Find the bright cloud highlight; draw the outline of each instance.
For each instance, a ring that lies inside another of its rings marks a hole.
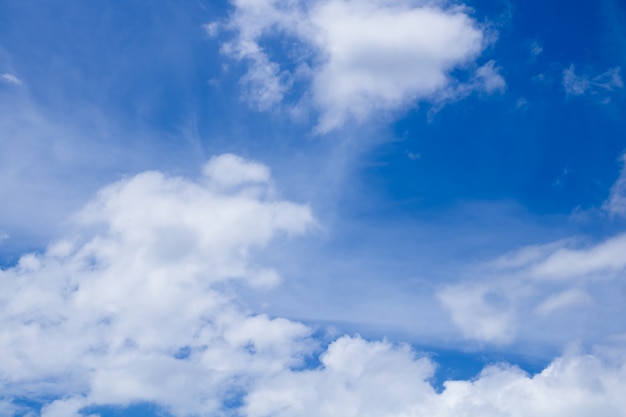
[[[221,409],[221,396],[256,373],[274,373],[283,367],[298,366],[311,348],[310,329],[301,324],[282,319],[248,315],[229,299],[229,285],[273,286],[278,280],[277,272],[251,262],[251,253],[281,235],[286,236],[302,234],[314,224],[309,207],[281,200],[245,186],[259,179],[252,173],[266,172],[265,166],[228,155],[211,159],[203,171],[208,174],[197,182],[150,171],[108,186],[76,217],[81,237],[56,242],[45,253],[24,255],[16,266],[0,272],[0,357],[1,393],[8,399],[29,392],[36,398],[60,397],[59,402],[44,408],[43,416],[70,415],[88,404],[127,404],[138,401],[160,402],[178,416],[201,412],[206,416]],[[238,178],[239,190],[222,188],[231,184],[227,179]]]
[[[280,103],[297,82],[304,81],[307,91],[299,100],[309,103],[321,113],[316,131],[323,133],[339,127],[351,119],[362,123],[379,112],[385,113],[402,110],[422,100],[440,102],[465,96],[469,90],[492,92],[503,88],[504,80],[492,64],[476,69],[475,61],[488,42],[484,29],[472,18],[468,9],[461,7],[449,7],[430,2],[368,0],[364,1],[341,0],[280,2],[273,0],[254,1],[236,0],[228,26],[237,33],[236,39],[223,45],[226,54],[249,63],[249,68],[242,81],[248,99],[264,110]],[[284,51],[286,58],[272,53],[269,43],[273,37],[283,38],[294,47]],[[460,68],[476,70],[473,81],[465,84],[452,77],[451,70]]]

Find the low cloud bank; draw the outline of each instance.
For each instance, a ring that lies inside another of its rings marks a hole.
[[[302,235],[316,226],[310,207],[282,200],[274,188],[268,167],[233,155],[223,155],[210,160],[196,181],[149,171],[107,186],[75,217],[76,233],[51,245],[44,253],[23,255],[18,264],[0,272],[0,413],[9,416],[37,415],[22,400],[43,404],[40,414],[45,417],[78,417],[99,405],[127,406],[139,402],[155,403],[174,416],[393,416],[622,416],[625,409],[626,362],[623,349],[600,350],[592,355],[569,354],[557,359],[541,373],[531,376],[509,365],[490,366],[471,381],[447,381],[442,392],[435,391],[430,383],[437,364],[403,344],[365,340],[358,336],[343,335],[327,344],[315,336],[313,328],[292,320],[255,314],[242,308],[236,297],[237,286],[270,287],[280,282],[280,275],[268,266],[259,264],[254,252],[277,240]]]

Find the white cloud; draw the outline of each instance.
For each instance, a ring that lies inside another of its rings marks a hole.
[[[626,216],[626,153],[621,157],[623,165],[621,173],[611,189],[609,197],[603,204],[603,209],[613,216]]]
[[[432,98],[433,105],[429,113],[430,117],[442,109],[447,103],[463,99],[476,92],[480,92],[490,94],[498,92],[503,92],[506,88],[506,82],[500,73],[500,69],[495,66],[495,61],[491,60],[477,69],[472,76],[467,82],[450,84],[445,90],[438,92],[437,96]]]
[[[587,248],[560,248],[552,253],[545,259],[534,265],[529,265],[528,275],[536,279],[565,280],[571,280],[583,277],[594,277],[601,273],[607,279],[623,272],[626,267],[626,259],[623,255],[626,250],[626,234],[621,234]]]
[[[406,346],[395,346],[386,342],[368,342],[358,337],[349,337],[345,336],[338,339],[332,343],[321,357],[322,367],[297,373],[291,372],[282,372],[260,384],[245,400],[244,415],[251,417],[273,416],[280,417],[320,416],[363,417],[412,415],[411,408],[436,396],[433,389],[427,381],[433,374],[434,366],[428,358],[415,358],[413,352]]]
[[[207,35],[208,36],[212,38],[217,36],[219,32],[221,26],[219,22],[212,22],[202,25],[202,26],[204,30]]]
[[[466,338],[486,343],[503,344],[521,340],[553,344],[561,344],[573,339],[584,339],[588,342],[609,337],[626,329],[623,323],[614,320],[615,314],[626,314],[626,287],[622,283],[626,275],[626,234],[623,233],[591,244],[578,240],[563,240],[544,245],[528,246],[467,271],[472,278],[443,286],[438,292],[439,300],[450,315],[451,319]],[[584,322],[575,327],[570,327],[567,323],[579,316],[586,318]],[[569,313],[565,315],[557,314],[565,310]]]
[[[591,301],[591,297],[586,292],[579,289],[573,288],[554,295],[549,296],[545,301],[538,305],[535,311],[540,314],[545,315],[550,314],[557,310],[588,303]]]
[[[515,367],[492,366],[470,381],[446,381],[444,391],[438,394],[429,383],[437,366],[430,359],[401,344],[368,341],[356,336],[340,336],[323,349],[311,336],[314,330],[303,323],[246,312],[234,297],[233,286],[255,283],[258,275],[272,274],[267,266],[259,266],[253,252],[283,235],[304,233],[314,224],[308,207],[280,200],[272,192],[259,192],[259,187],[271,187],[268,167],[229,154],[211,159],[205,167],[205,177],[195,182],[154,172],[143,173],[106,187],[75,219],[80,237],[69,237],[50,246],[45,253],[24,255],[16,266],[0,271],[0,410],[8,416],[24,415],[26,406],[11,402],[16,397],[43,401],[42,417],[83,416],[85,407],[104,404],[123,406],[138,402],[156,403],[177,417],[231,415],[224,404],[241,398],[238,415],[251,417],[272,416],[360,417],[451,416],[555,416],[617,415],[626,405],[622,390],[626,380],[626,367],[621,346],[613,354],[566,355],[532,378]],[[508,300],[497,293],[467,288],[476,301],[465,301],[468,312],[487,322],[478,332],[484,335],[499,335],[507,323],[498,321],[496,314],[508,311]],[[321,350],[319,366],[305,367],[304,359]],[[449,300],[463,300],[467,293],[447,292]]]
[[[161,401],[178,416],[201,410],[216,412],[221,406],[218,393],[239,375],[252,376],[258,373],[271,373],[298,364],[310,349],[309,329],[300,323],[247,314],[230,301],[227,288],[239,282],[256,286],[276,282],[277,273],[254,263],[253,252],[278,236],[304,233],[314,222],[308,207],[276,199],[267,193],[249,192],[246,187],[259,187],[259,180],[269,181],[264,166],[228,155],[212,159],[206,167],[207,178],[198,183],[150,171],[108,186],[76,217],[83,239],[67,239],[50,246],[45,253],[24,255],[15,267],[0,271],[0,362],[1,389],[5,396],[24,395],[73,397],[47,406],[44,416],[68,415],[89,403],[127,404],[134,401]],[[223,191],[202,183],[232,184],[235,177],[239,189]],[[181,349],[189,351],[189,358],[184,360],[174,357]]]
[[[212,185],[226,189],[238,186],[244,184],[256,183],[263,184],[268,184],[270,180],[270,170],[263,164],[247,161],[240,157],[232,154],[225,154],[212,158],[203,168],[203,172],[210,180]]]
[[[563,72],[563,86],[567,94],[576,95],[582,95],[586,93],[591,87],[590,81],[587,77],[581,76],[577,76],[573,64]]]
[[[520,98],[516,100],[516,102],[515,106],[516,110],[526,110],[530,105],[527,99],[523,97],[520,97]]]
[[[518,340],[546,343],[566,343],[574,338],[588,342],[612,337],[626,331],[625,323],[614,320],[615,314],[626,314],[626,233],[621,233],[593,241],[578,238],[566,239],[545,244],[527,246],[465,271],[472,278],[462,277],[458,282],[442,286],[438,291],[438,299],[449,314],[452,321],[466,338],[482,342],[501,344]],[[626,191],[625,168],[611,188],[610,196],[603,205],[603,210],[612,215],[623,216],[626,211]],[[567,323],[580,319],[579,324],[572,328]],[[626,161],[626,156],[622,155],[622,160]]]
[[[506,294],[494,287],[472,284],[467,284],[451,285],[446,287],[439,292],[438,296],[442,304],[450,314],[453,321],[467,338],[497,344],[505,344],[514,340],[515,330],[514,312],[506,298]]]
[[[543,46],[537,41],[533,41],[530,45],[530,51],[533,56],[537,56],[543,53]]]
[[[19,78],[12,74],[8,73],[2,73],[4,74],[0,74],[0,81],[2,81],[6,83],[17,85],[21,85],[23,83],[22,82]]]
[[[225,53],[238,59],[246,59],[250,66],[242,80],[247,96],[264,110],[281,102],[294,83],[304,81],[310,90],[300,99],[307,100],[321,113],[317,130],[322,133],[337,128],[352,119],[362,122],[379,113],[401,110],[421,100],[439,101],[440,96],[449,97],[447,90],[460,86],[450,73],[457,68],[471,68],[487,41],[483,30],[471,17],[467,9],[460,7],[443,7],[434,2],[417,2],[406,0],[381,1],[323,0],[311,2],[295,1],[287,2],[234,0],[235,10],[229,23],[230,28],[237,32],[237,39],[222,46]],[[505,80],[493,73],[493,63],[478,69],[475,78],[484,81],[474,87],[489,92],[501,89]],[[282,55],[271,53],[265,42],[274,36],[283,37],[289,46]]]
[[[333,343],[322,357],[323,368],[299,372],[285,371],[263,382],[246,400],[243,415],[251,417],[273,416],[280,417],[369,417],[386,416],[390,417],[427,416],[447,417],[451,416],[484,417],[508,416],[512,417],[533,416],[549,417],[598,415],[607,416],[621,416],[626,407],[621,385],[626,379],[626,369],[622,358],[608,362],[597,356],[567,355],[556,360],[542,372],[532,377],[517,368],[504,365],[494,365],[483,370],[478,377],[470,381],[446,381],[444,392],[436,393],[427,381],[434,369],[431,362],[423,358],[416,358],[409,349],[387,343],[369,343],[357,338],[343,337]]]
[[[491,60],[476,70],[475,77],[475,82],[474,89],[491,93],[498,91],[503,91],[506,87],[506,82],[499,72],[499,71],[495,66],[495,62]]]
[[[564,70],[563,75],[562,84],[565,91],[568,95],[602,94],[606,94],[618,89],[623,88],[623,82],[620,75],[621,69],[618,67],[610,69],[605,72],[595,76],[584,74],[576,74],[575,67],[572,63],[568,68]]]

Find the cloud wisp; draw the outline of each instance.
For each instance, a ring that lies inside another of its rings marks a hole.
[[[557,359],[541,373],[533,376],[508,365],[492,365],[471,381],[446,381],[443,392],[437,392],[430,383],[437,364],[406,345],[365,340],[358,336],[340,336],[326,346],[308,325],[284,318],[273,318],[245,310],[234,295],[233,286],[271,287],[281,280],[277,272],[255,261],[254,252],[275,240],[305,233],[316,224],[309,207],[279,199],[273,189],[269,167],[228,154],[210,159],[197,182],[149,171],[107,186],[74,218],[81,236],[70,236],[51,245],[44,253],[23,255],[16,266],[0,271],[0,393],[0,411],[11,417],[29,412],[19,398],[41,403],[42,417],[75,417],[87,415],[98,405],[126,406],[138,402],[155,403],[173,416],[239,415],[252,417],[279,416],[467,416],[531,415],[556,416],[613,415],[626,407],[621,387],[626,383],[626,364],[622,349],[599,351],[593,355],[569,354]],[[560,307],[573,294],[543,304],[545,314]]]
[[[564,344],[574,340],[592,344],[602,340],[608,340],[626,331],[622,322],[613,320],[616,314],[625,314],[626,287],[623,283],[626,276],[626,232],[592,243],[572,239],[541,245],[528,246],[483,265],[475,271],[476,277],[444,286],[438,293],[439,300],[449,313],[452,320],[466,337],[484,343],[505,345],[521,339],[527,342]],[[567,322],[577,320],[577,326],[568,327]]]
[[[248,63],[248,70],[241,80],[247,99],[263,110],[276,106],[295,91],[305,90],[299,96],[296,106],[312,107],[320,113],[316,132],[324,133],[340,127],[349,121],[363,122],[381,113],[386,114],[404,110],[420,101],[439,103],[464,97],[472,91],[483,91],[491,93],[504,87],[504,80],[491,63],[478,69],[476,60],[489,42],[486,30],[475,21],[467,8],[442,6],[435,2],[417,2],[405,0],[384,1],[378,0],[359,1],[345,0],[279,2],[274,0],[253,1],[235,0],[233,12],[226,26],[236,33],[235,39],[223,45],[223,53]],[[470,73],[469,82],[463,82],[452,76],[452,70],[465,69]]]
[[[22,80],[13,74],[9,73],[3,73],[1,74],[0,75],[0,81],[4,82],[9,84],[18,85],[18,86],[23,84]]]
[[[621,156],[623,166],[619,176],[611,188],[609,197],[603,205],[603,209],[612,216],[626,217],[626,153]]]
[[[574,340],[589,343],[610,339],[626,332],[623,322],[614,320],[615,315],[626,314],[626,297],[626,233],[622,231],[595,241],[578,237],[542,244],[529,245],[472,268],[471,277],[439,288],[437,297],[456,325],[465,337],[484,343],[507,345],[521,338],[544,342],[556,341],[561,344]],[[626,168],[622,167],[620,174],[611,188],[609,195],[602,205],[602,211],[612,217],[623,217],[626,213]],[[576,326],[568,327],[566,322],[579,319]],[[626,156],[622,155],[621,159],[626,162]]]
[[[620,67],[612,68],[596,76],[585,74],[576,73],[575,67],[573,64],[563,71],[562,84],[566,94],[573,96],[594,95],[601,95],[605,96],[618,89],[623,89],[623,82],[620,74],[622,69]],[[605,97],[605,101],[609,99]]]

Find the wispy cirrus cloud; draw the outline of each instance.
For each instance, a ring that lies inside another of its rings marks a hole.
[[[423,100],[435,102],[465,97],[470,90],[492,92],[503,88],[504,80],[492,63],[477,69],[475,62],[489,41],[486,30],[472,18],[469,9],[462,7],[447,7],[436,2],[422,3],[400,0],[390,2],[377,0],[362,1],[342,0],[285,3],[269,0],[253,2],[237,0],[227,26],[236,33],[235,39],[223,45],[223,53],[248,63],[248,70],[241,80],[247,99],[265,110],[280,103],[299,83],[303,83],[305,91],[298,99],[320,112],[317,131],[323,133],[340,127],[350,120],[362,122],[378,114],[402,110]],[[471,83],[462,83],[450,73],[461,68],[475,74]],[[276,54],[277,43],[291,46]]]
[[[554,333],[541,336],[545,342],[554,336],[568,340],[589,337],[594,340],[612,337],[626,330],[622,322],[613,320],[616,310],[623,314],[626,303],[626,287],[623,283],[626,276],[626,233],[622,232],[596,241],[579,238],[571,238],[545,244],[527,246],[488,262],[469,272],[470,278],[441,288],[437,296],[455,324],[467,338],[485,343],[508,344],[520,338],[535,339],[535,328],[552,326]],[[626,168],[621,171],[601,209],[612,216],[624,216],[626,212]],[[568,330],[562,321],[577,316],[585,317],[585,325]]]
[[[537,338],[547,343],[552,337],[563,343],[575,339],[592,342],[609,338],[626,331],[626,327],[613,319],[615,312],[625,313],[626,287],[623,283],[626,278],[626,233],[621,231],[610,236],[594,239],[577,236],[548,243],[528,245],[477,266],[468,266],[465,279],[453,284],[444,285],[438,292],[437,297],[455,324],[466,338],[489,344],[505,345],[521,339],[530,340]],[[602,206],[602,210],[612,216],[624,216],[626,208],[625,168],[621,172],[611,189],[610,194]],[[585,319],[577,327],[568,329],[562,320],[572,320],[573,316]],[[544,328],[543,332],[536,332],[537,328]],[[546,332],[547,327],[553,330]]]
[[[562,84],[566,94],[573,96],[580,96],[588,94],[595,95],[607,95],[615,90],[623,88],[623,82],[621,76],[621,67],[612,68],[598,75],[593,75],[586,73],[577,73],[573,64],[563,71]]]
[[[474,277],[457,283],[445,285],[437,295],[453,321],[467,338],[484,343],[503,345],[509,344],[516,340],[532,341],[538,338],[543,343],[565,343],[569,340],[584,338],[587,343],[609,338],[626,330],[623,324],[612,320],[617,311],[623,312],[626,299],[626,288],[621,283],[626,276],[626,261],[623,255],[626,250],[626,234],[622,233],[596,242],[586,242],[580,239],[570,239],[542,245],[529,246],[502,256],[477,268],[469,268],[468,273]],[[585,322],[574,328],[568,328],[562,320],[571,320],[579,315],[585,316]],[[550,327],[552,333],[544,333]]]
[[[10,84],[18,85],[22,85],[23,81],[13,74],[9,73],[3,73],[1,74],[0,75],[0,81]]]

